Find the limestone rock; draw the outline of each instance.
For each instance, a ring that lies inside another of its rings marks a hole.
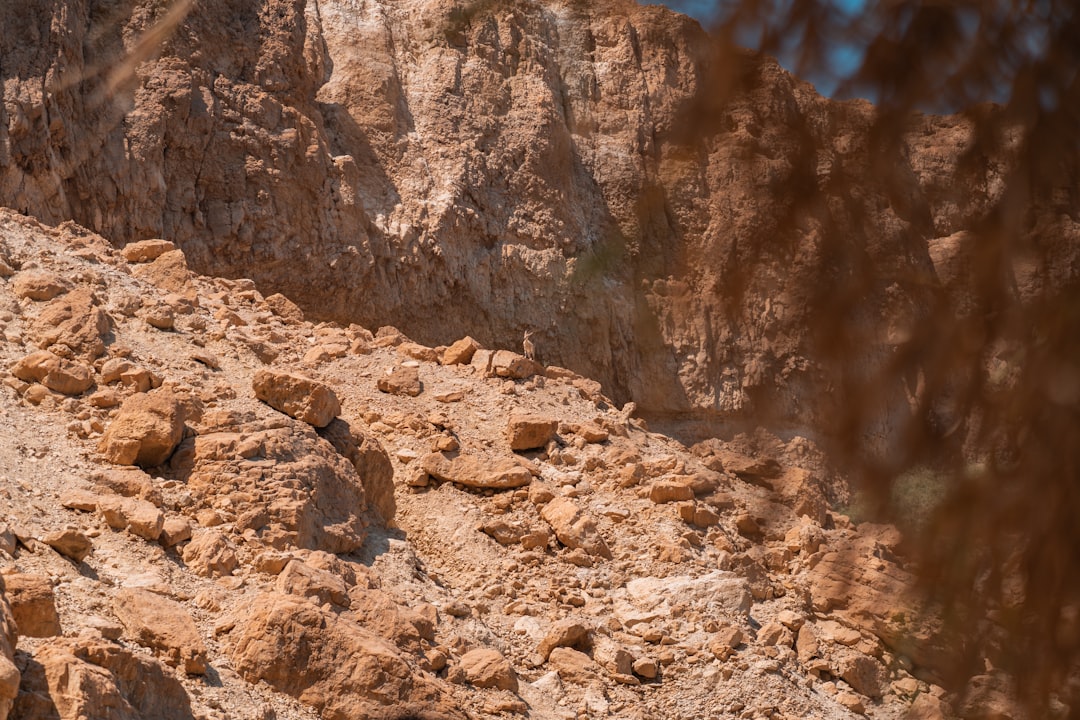
[[[90,288],[80,287],[50,302],[42,311],[32,325],[31,331],[41,347],[53,349],[56,354],[71,354],[93,360],[104,352],[104,338],[111,328],[111,321],[103,309],[98,306],[95,296]]]
[[[463,453],[451,458],[442,453],[431,453],[421,458],[421,466],[425,472],[443,482],[453,482],[469,487],[481,489],[510,489],[528,485],[532,479],[532,473],[512,458],[491,461],[479,456]]]
[[[114,643],[89,641],[84,638],[74,639],[56,638],[38,647],[23,674],[22,685],[14,707],[13,718],[56,718],[66,720],[194,720],[189,698],[180,682],[157,661],[132,652]]]
[[[625,626],[654,622],[672,616],[675,604],[706,616],[715,618],[726,617],[745,619],[748,615],[753,601],[748,581],[732,572],[716,570],[700,576],[643,577],[634,579],[627,583],[625,589],[616,593],[613,606],[614,616]]]
[[[97,503],[98,510],[109,526],[116,530],[126,530],[137,536],[150,541],[157,541],[161,533],[164,522],[164,514],[153,504],[142,499],[111,496],[101,496]]]
[[[169,241],[161,239],[148,239],[127,244],[121,250],[122,256],[130,263],[147,263],[155,260],[164,253],[176,250],[175,244]]]
[[[59,276],[50,272],[38,270],[25,270],[14,275],[11,281],[11,289],[18,298],[26,298],[36,301],[48,301],[68,291],[70,286]]]
[[[537,647],[537,652],[544,660],[548,659],[553,649],[561,647],[575,647],[587,650],[591,645],[591,630],[589,626],[579,619],[573,618],[567,618],[557,622],[546,634]]]
[[[12,368],[12,373],[18,378],[27,382],[38,382],[51,390],[67,395],[80,395],[93,385],[93,374],[91,368],[80,362],[75,362],[59,357],[47,350],[41,350],[30,354],[17,361]]]
[[[582,685],[588,684],[596,679],[600,673],[600,668],[587,654],[568,647],[558,647],[553,650],[548,660],[550,666],[558,673],[560,678],[564,681]]]
[[[14,619],[20,635],[43,638],[61,634],[61,628],[52,585],[47,577],[20,573],[4,575],[4,590],[10,604]]]
[[[558,421],[552,418],[535,414],[516,414],[511,416],[508,422],[506,433],[511,449],[517,451],[544,447],[554,437],[558,427]]]
[[[477,350],[480,349],[479,343],[471,337],[467,336],[460,339],[452,344],[444,350],[441,359],[441,364],[446,365],[469,364]]]
[[[208,530],[194,535],[192,541],[185,546],[181,554],[184,561],[197,574],[210,577],[229,576],[237,565],[238,561],[234,550],[223,534],[212,530]]]
[[[253,387],[256,397],[279,411],[317,427],[324,427],[341,413],[340,403],[334,392],[324,384],[296,374],[261,369],[253,378]]]
[[[239,609],[236,627],[232,634],[230,656],[238,673],[250,682],[264,681],[277,690],[288,694],[311,706],[324,717],[336,720],[362,720],[387,714],[391,709],[397,715],[432,713],[438,717],[461,718],[448,699],[435,685],[413,671],[395,648],[360,625],[300,598],[270,593],[259,596]]]
[[[182,667],[187,674],[201,675],[207,671],[207,650],[191,616],[184,607],[177,602],[145,590],[127,588],[120,590],[115,596],[113,606],[116,616],[124,626],[131,639],[163,656],[168,664]]]
[[[187,518],[172,516],[164,519],[158,540],[164,547],[169,548],[187,540],[192,537],[192,527],[190,522]]]
[[[147,393],[139,393],[125,400],[115,418],[106,430],[97,448],[109,461],[122,465],[136,465],[147,467],[159,466],[168,459],[182,438],[184,430],[185,412],[179,398],[171,390],[160,389]]]
[[[320,605],[331,603],[343,608],[349,607],[350,603],[347,586],[344,580],[327,571],[316,569],[297,559],[290,560],[275,581],[275,588],[280,592],[313,599]]]
[[[340,454],[308,424],[279,417],[271,421],[230,424],[226,423],[185,442],[173,460],[174,471],[185,478],[192,502],[183,511],[194,519],[211,512],[220,522],[232,521],[234,533],[254,532],[258,542],[279,550],[302,548],[338,553],[352,552],[361,546],[367,533],[363,517],[367,504],[363,485],[354,464]],[[225,479],[236,486],[235,503],[227,510],[218,507],[221,484]],[[237,473],[237,467],[249,458],[258,463],[256,472]],[[365,461],[381,452],[372,448],[370,455],[365,452]]]
[[[318,434],[332,444],[339,453],[352,463],[363,486],[364,495],[368,505],[375,509],[385,522],[392,524],[396,510],[396,502],[394,498],[393,467],[388,454],[375,436],[357,427],[352,426],[340,418],[336,418],[324,428],[317,430]]]
[[[571,549],[580,548],[591,555],[608,559],[612,557],[611,552],[596,526],[595,520],[569,499],[562,497],[555,497],[541,509],[541,516],[552,528],[560,542]]]
[[[62,555],[71,559],[77,563],[82,561],[90,552],[93,547],[92,541],[82,532],[74,528],[67,528],[47,534],[43,539],[45,543]]]
[[[675,480],[659,480],[649,485],[649,498],[655,503],[663,503],[692,500],[695,496],[692,487],[686,483]]]
[[[516,692],[518,688],[518,679],[508,660],[499,651],[489,648],[480,648],[469,651],[460,658],[460,667],[469,683],[480,688],[494,688]]]
[[[498,350],[493,353],[491,358],[490,373],[495,376],[517,380],[523,380],[543,373],[543,366],[533,360],[526,358],[522,355],[506,350]]]
[[[396,395],[404,395],[414,397],[418,396],[422,391],[422,385],[419,378],[419,371],[418,367],[406,364],[397,366],[378,378],[377,383],[378,390],[385,393]]]

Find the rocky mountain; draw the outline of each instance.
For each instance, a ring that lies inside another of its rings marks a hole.
[[[30,0],[6,15],[0,31],[0,419],[0,719],[268,718],[846,718],[1019,717],[1009,678],[992,667],[959,685],[950,679],[966,640],[913,594],[909,550],[894,527],[852,521],[849,484],[819,443],[863,388],[874,387],[872,410],[852,438],[872,451],[893,447],[926,392],[924,374],[878,375],[898,356],[915,352],[925,322],[944,311],[978,319],[988,306],[967,271],[981,218],[1006,195],[1015,136],[992,154],[972,150],[972,117],[918,117],[884,145],[870,103],[827,100],[766,57],[720,49],[696,23],[669,10],[620,0],[501,3],[434,0],[264,0],[260,3],[123,0]],[[1010,293],[1023,304],[1076,285],[1077,188],[1067,184],[1023,202],[1026,247],[1006,264]],[[1003,342],[964,373],[1007,381],[1015,348]],[[948,433],[967,419],[946,402],[930,409]]]
[[[167,8],[142,2],[31,4],[5,27],[0,54],[6,88],[0,123],[0,196],[8,206],[51,223],[72,219],[119,244],[164,236],[183,248],[194,270],[223,277],[251,278],[265,294],[284,293],[316,318],[375,327],[388,323],[433,346],[470,334],[487,345],[513,347],[528,328],[544,359],[598,379],[616,401],[633,400],[646,415],[729,421],[773,415],[776,423],[809,432],[826,424],[845,376],[812,330],[818,318],[842,313],[858,332],[850,348],[873,367],[911,336],[911,327],[933,313],[952,239],[1001,196],[1008,157],[964,158],[970,124],[959,118],[927,118],[910,130],[900,148],[876,148],[870,104],[826,100],[765,57],[718,52],[696,22],[665,9],[626,2],[462,2],[275,1],[194,5],[154,47],[139,45]],[[886,434],[904,411],[904,387],[890,384],[880,420]],[[1076,237],[1076,219],[1051,212],[1059,237]],[[1075,190],[1065,187],[1055,207],[1075,208]]]

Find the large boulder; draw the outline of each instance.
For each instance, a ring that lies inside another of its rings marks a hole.
[[[296,374],[266,370],[259,370],[253,379],[252,385],[257,398],[279,411],[317,427],[324,427],[340,414],[341,410],[340,402],[332,389],[322,383]]]
[[[424,456],[421,461],[421,466],[426,473],[440,481],[457,483],[467,487],[479,489],[510,489],[528,485],[532,479],[532,472],[513,458],[507,458],[492,460],[476,455],[464,453],[452,457],[436,452]]]
[[[26,664],[19,693],[14,704],[12,719],[35,720],[39,718],[55,718],[65,720],[194,720],[190,700],[179,680],[156,660],[142,656],[113,643],[89,641],[83,639],[55,638],[39,646]]]
[[[550,440],[554,438],[558,427],[558,420],[544,415],[531,413],[529,414],[514,414],[509,418],[506,433],[511,449],[515,451],[526,450],[545,447]]]
[[[541,508],[541,516],[552,528],[560,542],[571,549],[581,549],[592,555],[610,559],[612,554],[603,538],[599,533],[594,519],[581,508],[567,498],[557,496]]]
[[[61,627],[56,607],[53,587],[48,577],[39,575],[15,573],[4,576],[5,589],[19,634],[28,637],[51,637],[61,634]]]
[[[109,461],[122,465],[138,465],[144,467],[151,467],[163,464],[173,452],[183,437],[185,416],[184,407],[180,399],[170,390],[163,388],[147,393],[138,393],[125,400],[116,417],[106,430],[97,448]]]
[[[44,308],[31,328],[32,334],[42,348],[49,348],[59,355],[73,355],[92,359],[101,355],[105,348],[105,337],[111,327],[111,321],[103,309],[99,306],[91,288],[80,287],[52,301]]]
[[[177,602],[145,590],[128,588],[119,591],[114,599],[114,611],[131,639],[163,656],[168,664],[182,667],[186,673],[200,675],[207,671],[207,650],[191,616],[184,607]]]
[[[397,649],[359,624],[299,597],[267,592],[242,605],[236,614],[230,655],[236,671],[251,683],[263,682],[313,707],[327,720],[366,720],[373,717],[387,717],[392,710],[396,717],[407,717],[412,713],[427,718],[463,718],[440,688],[411,667]]]

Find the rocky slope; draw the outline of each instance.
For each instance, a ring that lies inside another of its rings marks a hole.
[[[149,2],[30,3],[1,33],[0,60],[6,82],[0,117],[0,201],[51,224],[71,218],[118,244],[163,236],[183,247],[193,268],[212,275],[251,278],[266,295],[282,291],[316,317],[373,326],[390,324],[433,346],[470,334],[489,346],[513,347],[529,328],[543,358],[598,379],[616,401],[634,400],[645,413],[732,421],[771,414],[777,427],[824,428],[844,397],[834,389],[880,365],[934,309],[955,237],[1001,196],[1008,157],[976,157],[956,174],[969,137],[964,120],[927,118],[884,155],[870,134],[875,111],[867,103],[825,100],[766,58],[717,53],[696,23],[665,9],[620,1],[512,3],[296,1],[196,4],[167,40],[138,65],[124,62],[165,9]],[[1054,195],[1040,236],[1076,239],[1075,187]],[[904,383],[890,380],[870,439],[892,436],[908,411]],[[850,362],[836,364],[829,341],[813,332],[821,319],[839,316],[858,332],[849,341]],[[1067,256],[1055,268],[1019,266],[1019,282],[1075,282]]]
[[[855,528],[835,507],[847,501],[847,488],[806,438],[782,442],[766,433],[686,447],[648,429],[602,395],[596,381],[464,338],[445,348],[421,346],[394,329],[312,323],[283,295],[263,296],[251,281],[202,277],[187,269],[184,253],[157,239],[114,250],[102,237],[68,222],[54,229],[0,210],[0,359],[5,368],[0,403],[5,434],[0,453],[0,718],[495,718],[723,718],[948,717],[949,692],[935,684],[959,645],[903,592],[910,582],[894,529],[866,524]],[[1005,681],[991,673],[976,679],[974,707],[1008,711]]]

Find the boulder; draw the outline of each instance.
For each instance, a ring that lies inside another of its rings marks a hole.
[[[591,644],[591,637],[592,631],[588,625],[576,618],[565,618],[555,623],[537,646],[537,653],[546,661],[553,650],[559,647],[574,647],[587,650]]]
[[[236,612],[229,653],[235,670],[250,683],[264,682],[314,708],[322,717],[335,720],[366,720],[372,717],[434,716],[450,720],[463,718],[440,688],[411,667],[396,648],[361,625],[301,598],[277,593],[265,593],[250,601],[245,600]]]
[[[46,535],[42,540],[48,545],[62,555],[78,563],[82,561],[91,551],[93,547],[91,539],[84,533],[74,528],[69,527],[62,530],[55,531]]]
[[[5,593],[8,599],[19,634],[24,636],[42,638],[55,636],[61,634],[61,627],[56,607],[52,583],[47,577],[20,573],[4,575]]]
[[[353,427],[341,418],[337,418],[325,427],[317,430],[319,436],[328,441],[343,456],[352,464],[363,486],[364,495],[368,505],[374,509],[386,523],[392,523],[396,512],[396,502],[394,498],[393,466],[389,456],[377,438],[357,427]]]
[[[15,274],[11,281],[11,287],[13,292],[17,297],[30,299],[36,301],[48,301],[68,291],[70,287],[66,281],[54,273],[41,270],[27,270]]]
[[[109,495],[105,495],[98,498],[97,508],[108,525],[115,530],[126,530],[139,537],[152,541],[157,541],[164,525],[164,515],[155,505],[145,500]]]
[[[444,350],[441,359],[443,365],[469,364],[475,353],[480,347],[479,343],[471,337],[467,336],[452,344]]]
[[[181,604],[146,590],[127,588],[119,591],[114,599],[113,607],[117,618],[123,624],[128,638],[164,657],[169,665],[182,667],[187,674],[200,675],[207,671],[207,650],[191,616]]]
[[[142,656],[111,642],[77,639],[55,638],[39,646],[26,664],[19,693],[14,705],[12,718],[57,718],[61,720],[194,720],[190,700],[179,680],[154,659]]]
[[[532,472],[512,458],[491,460],[474,455],[463,453],[451,458],[442,453],[430,453],[421,459],[421,468],[430,475],[443,482],[454,482],[468,487],[480,489],[510,489],[528,485],[532,479]]]
[[[422,392],[422,385],[419,378],[419,368],[414,365],[406,364],[390,369],[377,380],[377,387],[379,391],[394,395],[402,395],[416,397]]]
[[[37,340],[40,347],[53,349],[58,355],[72,355],[92,359],[99,357],[105,350],[105,337],[111,327],[111,321],[103,309],[99,307],[91,288],[79,288],[53,300],[45,307],[31,326],[31,333]]]
[[[484,688],[494,688],[516,692],[518,688],[518,680],[515,672],[507,659],[499,651],[489,648],[477,648],[466,653],[461,657],[459,666],[467,681],[475,687]]]
[[[186,545],[181,554],[184,561],[193,571],[200,575],[208,577],[217,577],[230,575],[239,562],[232,546],[221,532],[209,530],[195,535],[191,542]]]
[[[259,370],[253,380],[253,388],[257,398],[279,411],[316,427],[324,427],[340,414],[341,410],[340,402],[334,392],[325,384],[296,374],[266,370]]]
[[[346,609],[350,605],[348,587],[343,579],[327,571],[314,568],[299,560],[295,559],[289,561],[277,578],[275,586],[279,592],[312,599],[320,605],[332,604]]]
[[[145,263],[152,262],[165,253],[176,250],[175,244],[169,241],[161,239],[149,239],[130,243],[121,249],[122,256],[130,263]]]
[[[517,380],[522,380],[543,373],[543,366],[536,362],[526,358],[522,355],[506,350],[498,350],[491,354],[488,373],[495,376]]]
[[[508,422],[506,433],[511,449],[516,451],[533,449],[545,447],[550,440],[554,438],[558,427],[558,420],[549,417],[536,414],[516,414],[511,416]]]
[[[26,382],[38,382],[51,390],[67,395],[80,395],[93,385],[93,372],[87,365],[62,358],[47,350],[41,350],[23,357],[12,366],[12,375]]]
[[[598,530],[594,519],[569,499],[562,497],[556,497],[542,507],[540,514],[551,527],[559,541],[568,548],[575,549],[579,548],[594,556],[610,559],[612,554]]]
[[[106,430],[98,446],[99,451],[111,462],[121,465],[138,465],[144,467],[151,467],[163,464],[170,456],[183,437],[185,414],[181,401],[171,390],[160,389],[147,393],[139,393],[126,399],[112,422]]]

